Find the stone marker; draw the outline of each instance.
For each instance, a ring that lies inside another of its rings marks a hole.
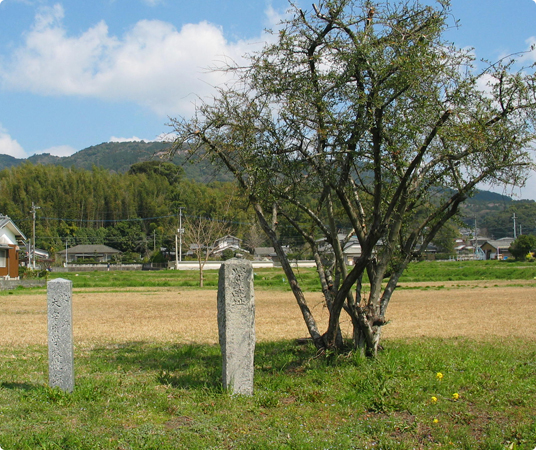
[[[219,271],[218,294],[218,317],[219,339],[223,360],[222,371],[224,388],[229,390],[234,394],[253,395],[254,361],[255,339],[255,313],[253,279],[253,271],[251,263],[246,260],[231,259],[223,263]]]
[[[48,317],[48,334],[49,376],[49,383],[51,387],[58,387],[67,392],[72,392],[74,388],[74,361],[73,338],[72,307],[72,281],[60,278],[48,282],[47,289]]]

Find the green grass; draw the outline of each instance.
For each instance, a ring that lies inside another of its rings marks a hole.
[[[533,449],[536,445],[536,417],[533,410],[536,393],[536,344],[515,340],[493,344],[460,339],[448,340],[431,339],[411,342],[385,341],[385,349],[377,360],[365,360],[352,355],[314,358],[314,349],[288,342],[258,344],[256,353],[255,392],[252,397],[232,396],[222,390],[220,354],[217,346],[135,343],[75,350],[76,387],[72,395],[47,387],[47,348],[0,349],[0,446],[4,449],[228,449],[418,449],[439,448],[466,449]]]
[[[136,287],[199,287],[199,272],[195,270],[164,270],[162,271],[104,271],[57,273],[49,273],[49,279],[62,278],[72,280],[74,288],[113,288]],[[290,290],[286,277],[281,269],[255,269],[254,274],[255,287],[263,289]],[[305,289],[310,291],[320,290],[320,284],[313,269],[299,269],[297,274]],[[218,283],[218,270],[204,270],[204,287],[208,289],[217,289]]]
[[[424,261],[411,264],[401,278],[400,282],[443,281],[494,280],[521,280],[534,279],[536,276],[536,263],[509,261],[500,261],[490,260],[488,261]]]
[[[403,282],[461,281],[478,280],[523,280],[536,279],[536,263],[493,261],[465,261],[461,262],[437,261],[423,261],[411,264],[399,281]],[[57,278],[64,278],[72,280],[74,288],[87,288],[96,287],[100,288],[145,287],[197,287],[199,283],[199,272],[195,270],[167,270],[163,271],[126,271],[63,273],[53,273],[49,274],[50,279]],[[285,274],[281,268],[265,269],[255,269],[254,275],[255,288],[262,289],[290,290]],[[320,291],[320,285],[315,268],[302,268],[295,271],[303,291]],[[218,282],[218,270],[204,270],[204,282],[205,288],[216,289]]]
[[[536,394],[536,343],[517,340],[485,343],[462,339],[423,339],[416,341],[384,341],[384,349],[376,360],[366,360],[353,355],[330,355],[316,358],[313,347],[284,342],[258,344],[256,352],[255,393],[253,397],[235,397],[222,390],[220,352],[218,346],[163,344],[140,342],[75,349],[76,388],[72,395],[47,387],[48,358],[46,347],[0,348],[0,447],[5,450],[20,449],[331,449],[522,449],[533,450],[536,446],[536,416],[533,411]],[[412,265],[402,281],[490,280],[509,279],[533,279],[536,275],[536,264],[488,261],[484,262],[423,262]],[[157,272],[100,272],[56,274],[50,276],[72,279],[74,287],[121,289],[131,287],[196,287],[199,279],[197,271],[161,271]],[[289,289],[281,269],[255,270],[255,287],[261,289]],[[318,290],[314,269],[300,269],[298,275],[305,290]],[[217,287],[217,271],[206,271],[205,284],[211,289]]]

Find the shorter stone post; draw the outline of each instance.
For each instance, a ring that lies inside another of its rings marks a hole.
[[[48,317],[48,344],[49,366],[49,385],[52,387],[58,387],[67,392],[72,392],[74,388],[74,358],[73,335],[72,308],[72,281],[60,278],[48,282],[47,289]]]
[[[255,311],[252,264],[246,260],[231,259],[223,263],[219,271],[218,294],[218,317],[219,339],[222,353],[223,365],[222,369],[223,381],[223,387],[230,390],[233,394],[252,395],[253,391],[255,339]]]

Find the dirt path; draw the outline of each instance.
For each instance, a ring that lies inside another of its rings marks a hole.
[[[389,323],[384,329],[384,338],[399,338],[429,336],[444,337],[463,336],[486,339],[495,336],[514,336],[532,340],[536,338],[536,281],[524,282],[465,282],[408,284],[396,291],[388,310]],[[161,289],[136,289],[128,291],[106,292],[95,290],[74,290],[73,301],[75,342],[79,345],[90,345],[101,342],[160,341],[217,343],[216,291],[181,290],[176,288]],[[20,346],[46,343],[46,295],[16,295],[0,296],[0,346]],[[290,292],[256,291],[256,332],[259,341],[307,337],[307,332]],[[327,316],[322,306],[321,293],[308,294],[308,301],[315,314],[321,318],[321,329],[325,329]],[[351,332],[350,322],[343,316],[342,328],[344,332]]]

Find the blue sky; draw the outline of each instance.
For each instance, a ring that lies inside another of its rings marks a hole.
[[[77,0],[0,0],[0,152],[20,158],[43,152],[64,156],[92,145],[110,141],[135,139],[154,140],[169,132],[168,117],[191,114],[196,98],[210,95],[211,87],[222,81],[221,75],[205,70],[227,56],[239,61],[241,55],[259,48],[268,36],[263,31],[276,24],[289,6],[286,0],[250,0],[246,2],[233,0],[93,0],[89,2]],[[508,53],[526,50],[536,41],[536,0],[451,0],[453,17],[460,20],[460,26],[448,32],[447,38],[461,47],[474,47],[477,58],[494,60]],[[525,189],[515,191],[519,198],[536,198],[536,175],[532,175]],[[296,0],[306,10],[314,0]],[[536,61],[536,51],[528,58]]]

